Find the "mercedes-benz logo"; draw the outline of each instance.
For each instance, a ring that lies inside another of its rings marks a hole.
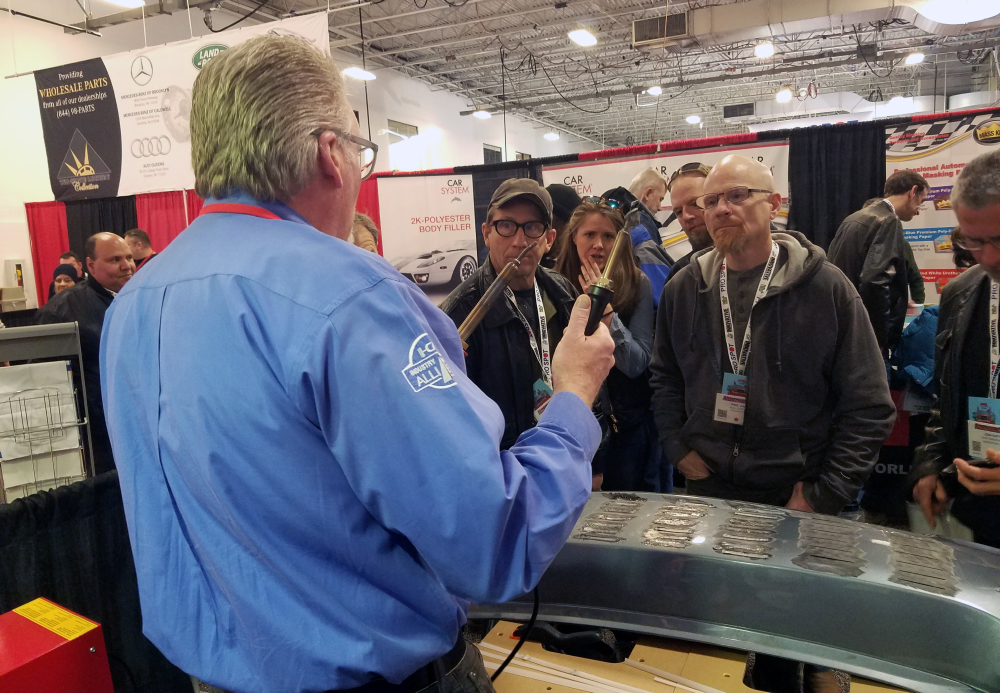
[[[159,136],[155,137],[138,139],[133,140],[130,149],[134,158],[140,158],[160,156],[169,154],[172,146],[171,141],[167,136]]]
[[[140,86],[144,86],[149,83],[153,75],[153,66],[151,61],[144,55],[139,55],[133,62],[131,66],[131,76],[134,82]]]

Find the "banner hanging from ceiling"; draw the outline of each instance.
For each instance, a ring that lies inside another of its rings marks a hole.
[[[930,191],[918,215],[908,222],[903,222],[905,238],[910,244],[925,283],[926,303],[939,303],[941,291],[946,283],[959,274],[953,260],[951,233],[957,223],[951,204],[950,196],[953,185],[962,168],[973,158],[1000,146],[1000,112],[977,114],[895,126],[886,128],[886,175],[909,168],[921,174],[929,183]]]
[[[448,174],[450,175],[378,177],[383,254],[401,274],[415,283],[436,303],[440,303],[454,287],[478,269],[475,221],[475,207],[471,174]]]
[[[191,88],[200,70],[216,55],[251,38],[265,34],[301,36],[329,56],[328,19],[324,13],[248,27],[34,72],[53,195],[60,201],[119,196],[163,190],[177,190],[193,188],[189,126]]]
[[[570,163],[543,167],[542,174],[545,186],[558,183],[571,186],[582,196],[592,195],[598,196],[616,187],[627,187],[633,178],[645,168],[656,168],[666,179],[681,166],[690,162],[698,162],[713,166],[729,154],[737,154],[754,159],[768,166],[773,173],[777,190],[781,193],[783,202],[776,224],[782,228],[787,220],[788,204],[788,172],[789,150],[787,140],[760,144],[740,145],[655,153],[637,156]],[[664,201],[664,209],[656,215],[663,226],[660,231],[663,244],[675,260],[691,251],[690,247],[677,219],[670,210],[669,196]]]

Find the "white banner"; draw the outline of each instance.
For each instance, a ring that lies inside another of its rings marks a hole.
[[[757,160],[771,168],[777,188],[783,199],[782,209],[776,223],[782,227],[787,220],[788,186],[788,141],[781,141],[765,144],[752,144],[668,152],[606,160],[576,162],[542,168],[544,185],[558,183],[571,186],[582,196],[593,195],[598,196],[616,187],[626,187],[639,172],[650,167],[658,169],[666,178],[687,162],[698,162],[713,166],[727,155],[737,154]],[[669,209],[669,197],[664,200],[664,209],[656,217],[665,225],[660,231],[663,243],[675,260],[691,250],[679,223]]]
[[[216,55],[251,38],[265,34],[302,36],[329,56],[328,19],[324,12],[240,29],[35,72],[53,190],[57,200],[118,196],[162,190],[179,190],[193,187],[189,128],[191,89],[200,70]]]
[[[886,176],[899,170],[910,169],[922,174],[932,188],[917,217],[903,223],[905,237],[910,243],[925,283],[926,303],[939,304],[941,291],[947,282],[959,273],[954,264],[950,234],[957,222],[951,207],[950,195],[955,179],[970,160],[1000,145],[1000,118],[997,113],[976,115],[908,124],[886,128]]]
[[[474,200],[471,174],[439,176],[414,176],[378,177],[378,187],[383,254],[404,276],[413,281],[436,302],[440,302],[455,286],[477,270],[477,255]]]

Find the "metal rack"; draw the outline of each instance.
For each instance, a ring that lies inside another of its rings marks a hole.
[[[58,469],[57,444],[71,435],[74,428],[79,432],[79,441],[83,448],[83,472],[85,477],[93,475],[93,452],[87,403],[86,383],[83,374],[78,324],[68,323],[0,329],[0,362],[39,362],[70,359],[74,376],[71,380],[73,407],[66,402],[64,393],[53,387],[39,387],[3,392],[0,384],[0,421],[3,425],[0,436],[27,447],[36,483],[25,485],[28,493],[44,490],[80,479],[79,475],[61,476]],[[0,460],[0,503],[7,502],[6,486],[3,482],[3,460]],[[51,474],[39,480],[39,472],[47,464],[51,465]],[[0,367],[0,380],[4,369]]]

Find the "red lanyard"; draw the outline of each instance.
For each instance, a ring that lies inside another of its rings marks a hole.
[[[279,216],[265,209],[256,206],[239,203],[213,203],[213,204],[203,207],[200,214],[222,213],[241,214],[272,220],[283,220]]]

